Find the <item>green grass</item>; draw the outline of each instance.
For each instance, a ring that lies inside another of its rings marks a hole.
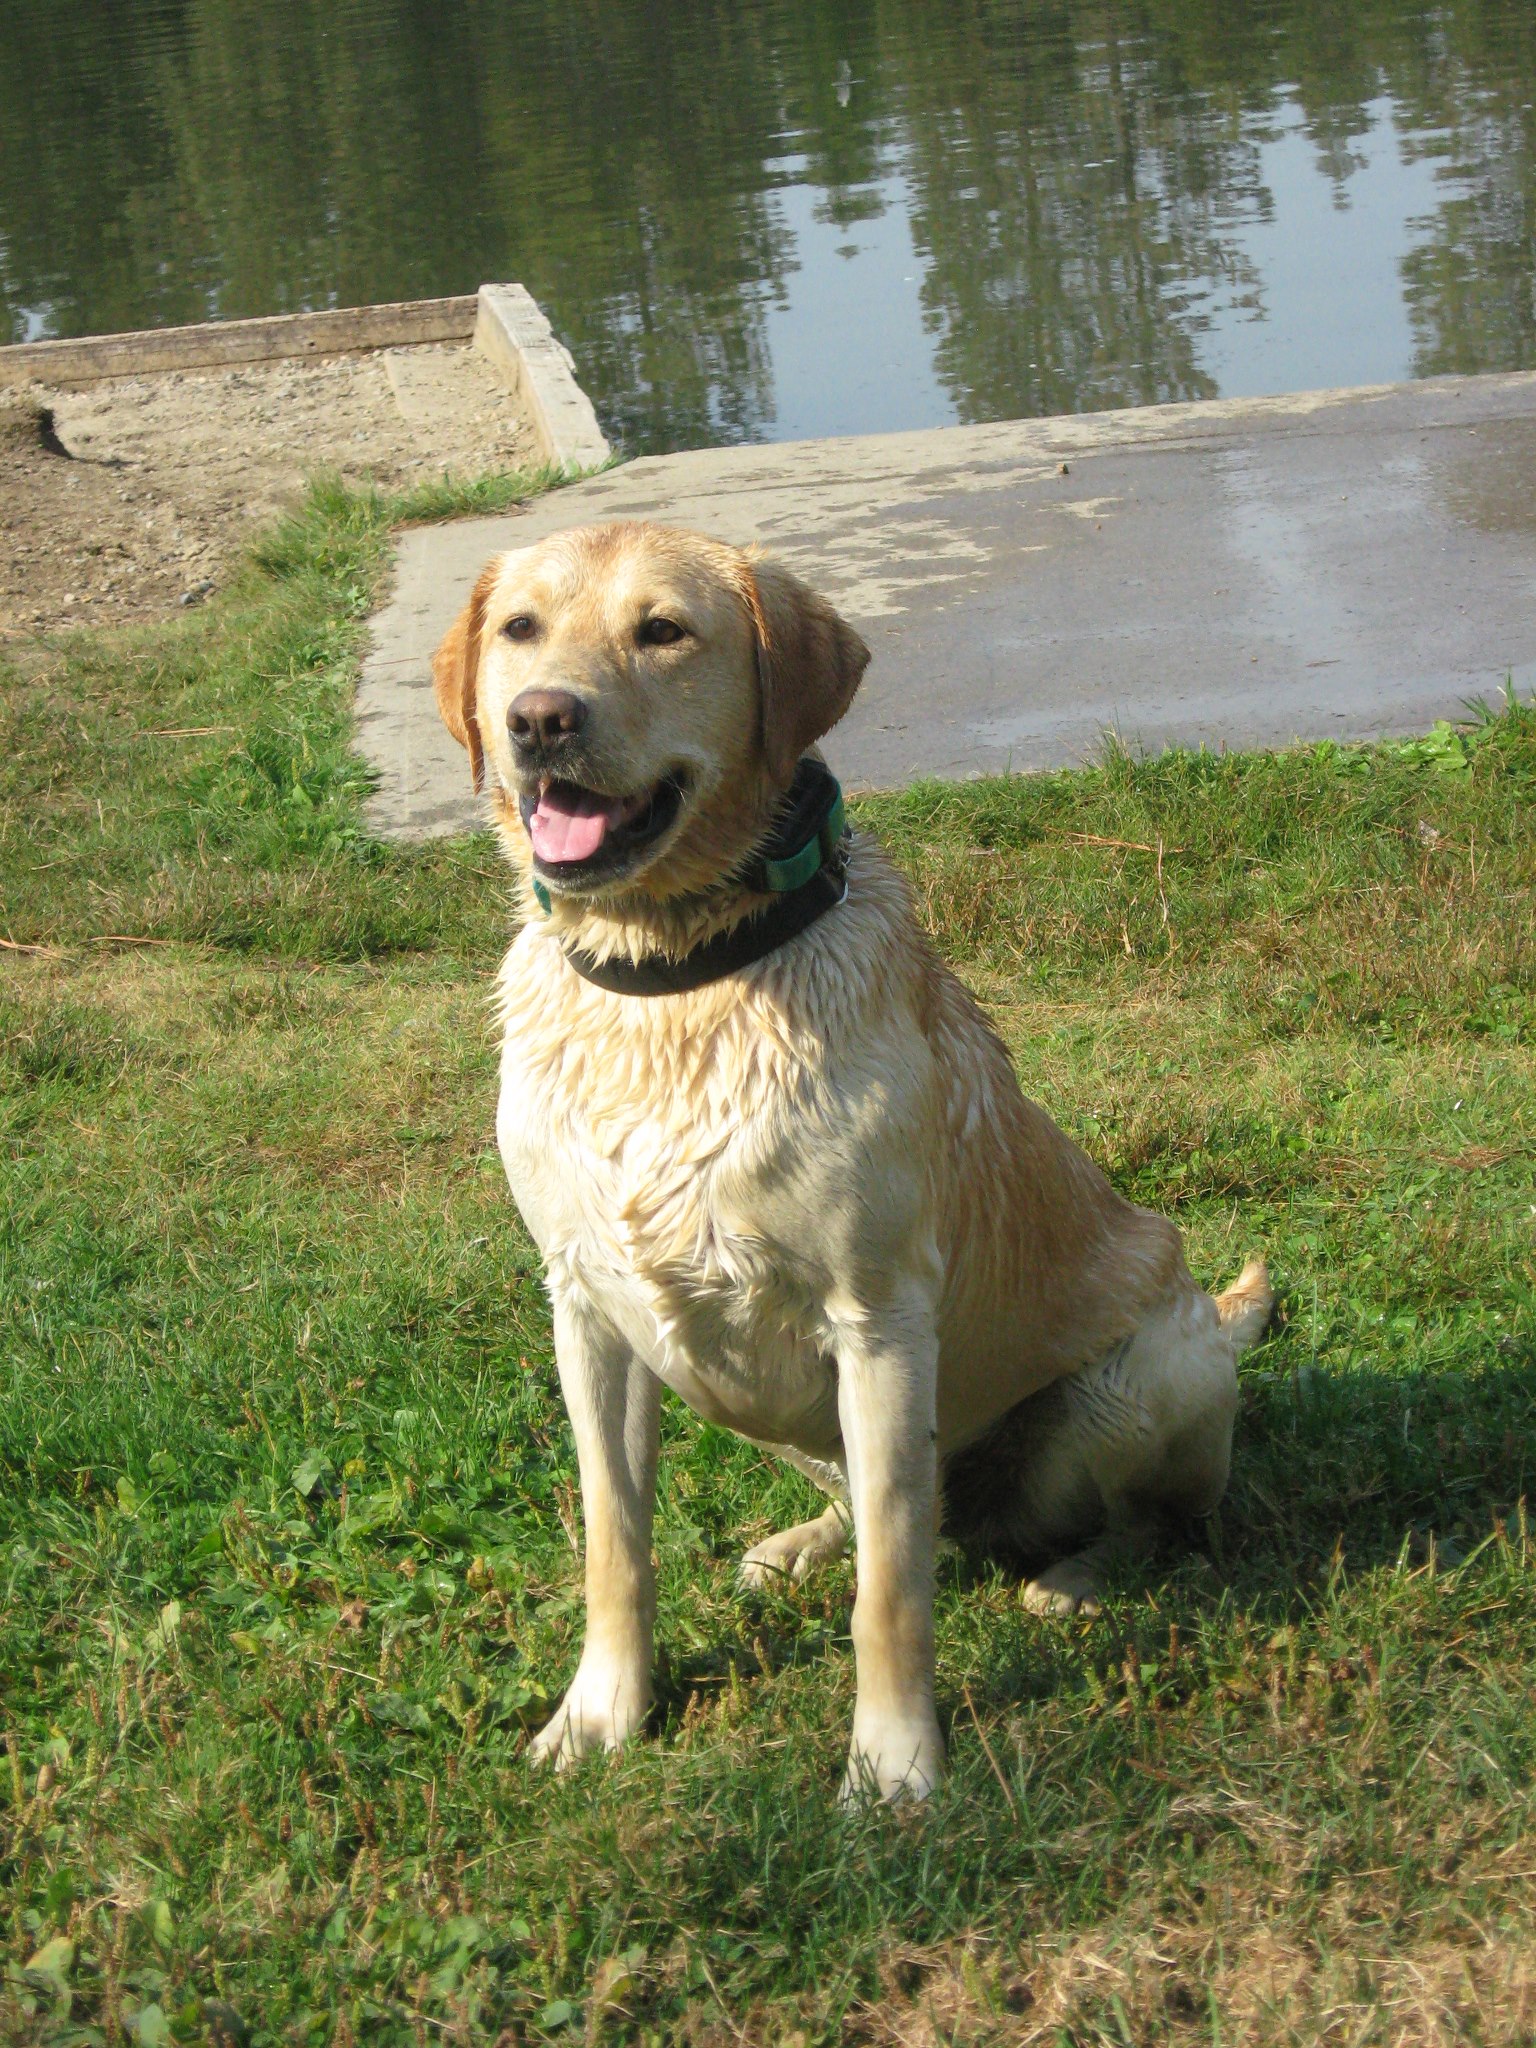
[[[834,1794],[851,1711],[850,1566],[762,1603],[733,1586],[740,1547],[808,1505],[801,1481],[671,1405],[659,1513],[661,1683],[657,1739],[553,1781],[524,1771],[523,1734],[573,1668],[580,1630],[575,1473],[536,1272],[494,1157],[490,974],[507,930],[506,888],[486,839],[403,850],[370,839],[347,724],[354,665],[391,518],[433,510],[320,492],[214,611],[132,640],[62,646],[4,678],[0,934],[33,950],[0,957],[0,1471],[4,2038],[29,2042],[942,2042],[1527,2041],[1536,2025],[1535,1582],[1525,1515],[1536,1413],[1536,714],[1517,706],[1408,746],[1105,763],[1083,773],[912,792],[858,807],[912,873],[924,917],[999,1023],[1025,1082],[1131,1194],[1179,1216],[1198,1275],[1218,1283],[1262,1246],[1285,1294],[1286,1320],[1247,1364],[1233,1487],[1203,1549],[1125,1587],[1097,1623],[1047,1623],[1026,1614],[1009,1579],[944,1562],[938,1660],[954,1777],[926,1812],[841,1815]]]

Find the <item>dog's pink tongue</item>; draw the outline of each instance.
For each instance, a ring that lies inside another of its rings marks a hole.
[[[530,837],[535,855],[548,864],[586,860],[600,848],[619,805],[592,792],[552,787],[543,792],[529,822]]]

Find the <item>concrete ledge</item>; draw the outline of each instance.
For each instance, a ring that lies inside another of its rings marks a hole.
[[[1476,698],[1536,685],[1536,374],[1523,373],[791,444],[726,448],[635,460],[495,517],[417,528],[398,537],[394,596],[376,619],[358,699],[358,743],[380,773],[371,813],[379,831],[415,839],[480,823],[465,756],[438,719],[429,673],[433,649],[489,555],[587,521],[651,518],[770,548],[836,602],[869,642],[875,659],[849,714],[826,741],[832,767],[854,789],[1074,763],[1092,755],[1109,729],[1133,746],[1263,747],[1422,730]]]
[[[368,306],[65,340],[28,343],[0,348],[0,389],[35,381],[66,385],[150,373],[287,358],[333,355],[386,347],[470,339],[475,332],[479,302],[473,294],[454,297]]]
[[[474,345],[499,368],[521,400],[540,441],[545,460],[558,467],[591,468],[608,463],[613,455],[589,399],[575,379],[573,359],[556,338],[545,316],[531,295],[519,284],[485,284],[479,289]]]
[[[71,386],[140,375],[293,358],[317,358],[443,342],[472,342],[516,395],[532,427],[539,459],[556,467],[586,470],[607,464],[613,457],[590,400],[575,379],[573,359],[555,336],[541,308],[521,284],[482,284],[478,294],[24,344],[0,347],[0,389],[32,383]]]

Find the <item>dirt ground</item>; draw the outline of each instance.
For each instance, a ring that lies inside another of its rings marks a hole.
[[[307,477],[323,469],[390,488],[440,475],[521,466],[538,460],[533,435],[512,394],[489,363],[466,343],[422,346],[315,360],[290,360],[117,379],[69,389],[33,385],[0,393],[0,646],[18,651],[74,624],[116,625],[145,620],[206,599],[226,575],[252,531],[297,497]]]

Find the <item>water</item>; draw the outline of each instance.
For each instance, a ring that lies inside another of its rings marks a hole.
[[[0,0],[0,331],[21,339],[467,291],[486,279],[520,279],[550,311],[611,434],[630,453],[712,443],[846,433],[1536,365],[1536,3],[1526,0],[666,0]]]

